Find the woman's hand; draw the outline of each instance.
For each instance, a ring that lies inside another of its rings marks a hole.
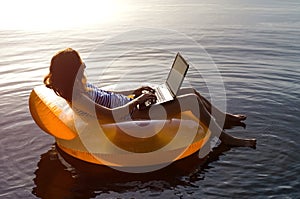
[[[142,94],[134,100],[137,108],[140,110],[143,110],[144,109],[151,104],[152,104],[156,102],[156,98],[155,94],[151,93],[145,93],[143,94]]]
[[[154,89],[148,86],[145,86],[141,87],[135,90],[133,93],[135,96],[136,99],[138,97],[145,93],[146,94],[147,92],[151,94],[154,94],[154,91],[155,93]]]

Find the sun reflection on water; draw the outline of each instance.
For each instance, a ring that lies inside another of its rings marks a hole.
[[[24,1],[13,0],[9,1],[0,2],[1,9],[0,16],[1,19],[0,24],[0,29],[20,29],[31,30],[35,29],[40,30],[51,30],[79,27],[101,23],[107,23],[112,21],[121,16],[122,12],[126,10],[129,7],[121,0],[114,0],[106,1],[102,0],[98,1],[94,0],[77,1],[65,0],[67,1],[54,0],[48,1],[28,0]]]

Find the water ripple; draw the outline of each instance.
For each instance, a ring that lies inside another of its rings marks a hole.
[[[156,1],[155,10],[160,10],[157,15],[148,16],[152,7],[150,2],[136,5],[140,9],[124,18],[124,25],[114,29],[111,24],[84,29],[45,31],[0,30],[0,109],[1,113],[0,128],[0,198],[28,198],[39,197],[44,193],[64,197],[107,198],[111,197],[128,198],[222,198],[299,198],[300,174],[299,142],[298,144],[300,83],[299,54],[300,50],[299,29],[299,2],[294,1],[284,2],[274,1],[271,5],[263,1],[253,3],[245,2],[240,4],[224,2],[197,3],[192,1],[182,7],[172,6],[174,2],[168,1],[164,3]],[[187,77],[194,87],[206,96],[211,97],[203,77],[214,83],[216,76],[210,65],[212,61],[216,64],[224,82],[227,96],[227,111],[247,114],[247,129],[234,129],[227,131],[235,136],[248,137],[255,137],[258,141],[256,149],[237,148],[225,151],[204,166],[197,159],[184,164],[178,164],[177,167],[149,178],[136,178],[127,175],[122,179],[123,174],[107,175],[96,170],[80,172],[73,167],[63,164],[59,159],[56,151],[51,148],[54,140],[37,127],[30,116],[28,108],[28,96],[34,86],[42,84],[43,76],[47,73],[50,60],[55,52],[66,47],[72,47],[80,52],[88,67],[87,72],[90,80],[100,86],[129,81],[141,83],[148,81],[157,83],[163,81],[173,58],[172,51],[182,50],[188,55],[186,59],[193,61],[199,59],[197,67],[201,68],[201,75],[191,68]],[[195,42],[187,44],[173,35],[164,35],[160,38],[158,34],[148,35],[148,41],[142,41],[135,35],[131,35],[130,40],[121,37],[105,49],[100,47],[113,36],[117,37],[138,25],[149,26],[154,23],[165,28],[173,28],[193,38]],[[197,49],[193,44],[202,45],[212,60],[199,53],[195,55]],[[110,68],[102,78],[99,70],[104,68]],[[124,46],[135,46],[124,54]],[[152,48],[145,48],[147,42]],[[167,20],[165,13],[169,16],[171,20]],[[140,67],[143,71],[134,70]],[[216,10],[221,12],[215,16]],[[179,15],[180,19],[174,20]]]

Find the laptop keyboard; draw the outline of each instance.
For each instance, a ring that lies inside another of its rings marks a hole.
[[[160,88],[161,87],[157,87],[155,90],[155,93],[157,98],[157,102],[161,102],[166,100]]]
[[[162,102],[169,101],[172,97],[169,93],[167,88],[164,86],[160,86],[156,88],[155,89],[155,94],[157,98],[156,102]]]

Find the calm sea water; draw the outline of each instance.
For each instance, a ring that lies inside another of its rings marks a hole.
[[[300,4],[298,0],[280,1],[233,1],[179,1],[154,1],[146,3],[141,1],[129,1],[132,8],[113,22],[77,28],[45,30],[0,30],[0,93],[1,128],[0,151],[0,198],[180,198],[300,198],[299,116],[300,82]],[[162,82],[176,50],[183,52],[196,68],[201,68],[200,73],[192,69],[188,74],[187,81],[206,96],[219,95],[222,91],[217,91],[211,94],[205,85],[222,78],[226,93],[227,111],[247,114],[247,128],[228,130],[231,134],[243,137],[253,137],[257,139],[257,148],[216,148],[207,160],[201,160],[195,155],[188,159],[151,174],[125,174],[106,168],[95,167],[73,159],[58,151],[54,145],[54,139],[40,130],[31,118],[28,108],[28,99],[31,89],[42,84],[42,78],[47,73],[50,60],[55,52],[65,47],[72,47],[80,52],[88,67],[87,72],[90,80],[100,86],[110,85],[127,81],[140,83],[147,81]],[[218,71],[212,70],[211,66],[217,66]],[[99,71],[109,68],[103,74]]]

